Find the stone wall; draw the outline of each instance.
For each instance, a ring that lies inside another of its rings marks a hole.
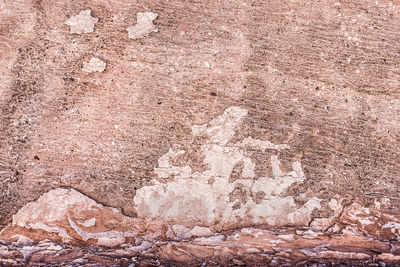
[[[325,264],[372,265],[400,263],[400,200],[399,196],[400,154],[400,4],[394,1],[120,1],[89,1],[5,0],[0,2],[0,169],[0,262],[5,265],[38,264],[139,264],[240,265]]]

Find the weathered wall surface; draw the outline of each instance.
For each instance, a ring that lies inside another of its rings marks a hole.
[[[63,261],[56,256],[76,249],[75,264],[116,259],[121,265],[130,262],[132,255],[139,255],[148,263],[154,260],[192,264],[213,263],[236,264],[276,264],[309,261],[321,262],[338,261],[372,264],[379,261],[399,262],[400,210],[399,186],[400,164],[400,3],[393,1],[136,1],[86,1],[0,1],[0,226],[3,245],[0,249],[0,260],[10,263]],[[108,253],[84,251],[87,244],[110,247]]]

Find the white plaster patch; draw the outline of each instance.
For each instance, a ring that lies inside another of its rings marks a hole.
[[[183,177],[187,177],[191,174],[192,170],[189,166],[180,167],[174,166],[170,163],[170,160],[181,155],[185,153],[185,151],[183,150],[173,151],[171,148],[167,153],[160,157],[158,161],[159,167],[155,169],[156,174],[161,178],[167,178],[171,175]]]
[[[137,15],[137,24],[131,27],[127,28],[129,38],[134,39],[138,39],[142,38],[146,36],[152,32],[158,32],[158,30],[154,24],[153,25],[153,21],[158,17],[158,14],[151,12],[138,12]]]
[[[297,207],[294,198],[290,196],[281,196],[291,185],[303,182],[306,178],[299,161],[293,162],[291,171],[283,171],[277,155],[271,155],[270,160],[272,171],[272,177],[255,177],[255,163],[252,158],[247,155],[246,145],[263,150],[269,149],[276,150],[288,149],[289,145],[277,145],[270,142],[249,138],[234,144],[230,142],[242,120],[247,114],[247,110],[237,107],[228,107],[223,114],[205,124],[192,126],[193,135],[204,135],[209,138],[201,147],[201,152],[204,156],[204,164],[208,169],[202,172],[193,172],[189,166],[175,166],[171,163],[171,159],[183,154],[184,150],[175,151],[171,149],[159,159],[159,166],[154,169],[159,178],[167,178],[172,176],[172,180],[161,182],[154,178],[153,185],[143,187],[137,190],[134,202],[139,217],[150,218],[160,218],[174,222],[195,225],[199,223],[208,226],[216,224],[227,225],[236,225],[243,222],[247,224],[255,223],[275,225],[296,224],[307,224],[313,210],[321,207],[319,198],[311,198],[301,207]],[[239,178],[232,182],[230,177],[234,168],[237,163],[243,163]],[[246,195],[241,199],[232,200],[231,195],[237,190]],[[257,203],[250,195],[264,195]]]
[[[290,223],[294,224],[298,222],[302,222],[303,224],[307,224],[311,219],[311,214],[314,209],[320,209],[321,205],[320,204],[321,200],[315,197],[313,197],[307,201],[302,207],[289,214],[288,216]]]
[[[203,133],[207,134],[210,138],[210,143],[213,143],[221,145],[226,145],[230,139],[235,133],[235,129],[241,121],[243,117],[247,115],[247,110],[237,107],[228,107],[223,114],[212,120],[208,123],[201,125],[192,125],[192,131],[194,135],[199,135]]]
[[[70,25],[70,33],[72,34],[77,33],[75,34],[89,33],[93,32],[95,24],[98,22],[98,18],[95,18],[91,16],[91,10],[82,10],[78,15],[74,16],[73,16],[66,21],[65,22],[69,27]]]
[[[263,150],[271,149],[274,150],[279,150],[290,149],[290,146],[286,144],[282,144],[276,145],[269,141],[265,141],[257,139],[253,139],[252,137],[248,137],[244,139],[242,143],[243,146],[249,146],[253,148],[260,148]]]
[[[92,57],[89,62],[85,62],[84,61],[82,70],[89,73],[96,72],[102,72],[104,71],[106,67],[106,63],[100,59],[95,57]]]

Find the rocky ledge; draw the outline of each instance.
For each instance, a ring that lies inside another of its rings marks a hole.
[[[373,207],[364,207],[355,202],[344,205],[334,201],[335,215],[329,218],[315,219],[306,227],[290,227],[270,228],[250,227],[226,230],[213,227],[179,225],[155,220],[151,221],[129,217],[121,213],[118,209],[104,206],[73,189],[56,189],[45,194],[36,201],[26,205],[14,216],[12,224],[1,231],[0,237],[3,241],[0,247],[1,263],[8,265],[35,264],[33,265],[66,264],[76,266],[83,264],[132,264],[137,265],[155,264],[220,265],[268,265],[275,266],[282,265],[339,264],[381,266],[385,264],[400,264],[400,243],[397,238],[400,231],[400,222],[379,212],[381,202],[376,202]]]

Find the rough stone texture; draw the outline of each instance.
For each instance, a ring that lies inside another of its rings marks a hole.
[[[190,1],[49,1],[5,0],[0,2],[0,236],[0,260],[3,265],[89,264],[118,265],[141,264],[235,265],[330,264],[365,265],[400,264],[400,203],[399,199],[400,149],[400,53],[400,3],[393,1]]]

